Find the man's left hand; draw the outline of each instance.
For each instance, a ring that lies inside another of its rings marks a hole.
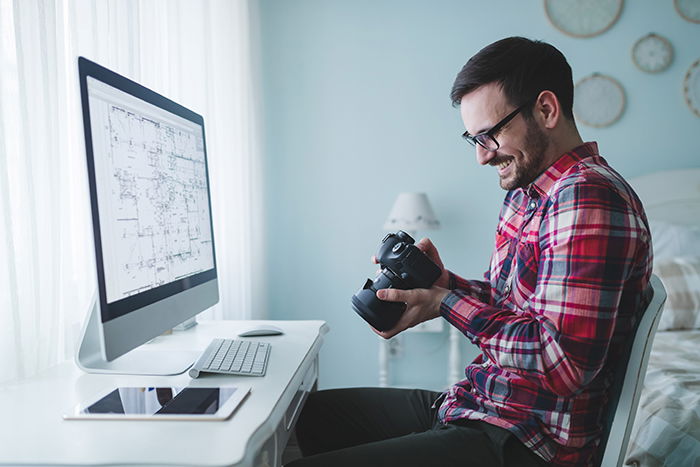
[[[440,306],[443,299],[449,292],[449,290],[435,286],[429,289],[413,289],[409,290],[391,289],[384,289],[377,291],[377,297],[382,300],[386,301],[407,303],[406,309],[397,323],[392,329],[385,331],[379,331],[373,328],[374,332],[386,339],[388,339],[409,328],[417,325],[423,322],[440,316]]]

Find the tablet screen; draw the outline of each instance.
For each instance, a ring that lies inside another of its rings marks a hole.
[[[116,389],[82,410],[81,414],[120,414],[138,416],[169,415],[191,415],[214,414],[240,389],[235,387],[121,387]]]

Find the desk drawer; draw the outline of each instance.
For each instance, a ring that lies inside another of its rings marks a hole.
[[[302,381],[297,390],[292,401],[286,410],[283,424],[285,431],[289,432],[294,426],[308,395],[317,379],[318,373],[318,359],[315,359],[305,374]]]

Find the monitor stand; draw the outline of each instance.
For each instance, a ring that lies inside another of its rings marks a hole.
[[[79,347],[75,356],[76,363],[84,372],[93,373],[128,374],[133,375],[175,375],[183,373],[191,366],[199,356],[200,352],[171,350],[163,351],[149,350],[138,348],[127,353],[111,361],[107,361],[103,355],[101,343],[101,327],[99,304],[94,296],[90,306],[89,315],[83,327]]]

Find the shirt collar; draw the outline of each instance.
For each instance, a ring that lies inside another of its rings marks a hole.
[[[526,190],[527,194],[531,197],[539,198],[541,196],[547,196],[549,191],[557,180],[573,166],[580,161],[586,158],[598,155],[598,147],[596,142],[586,142],[570,151],[566,152],[533,181]]]

